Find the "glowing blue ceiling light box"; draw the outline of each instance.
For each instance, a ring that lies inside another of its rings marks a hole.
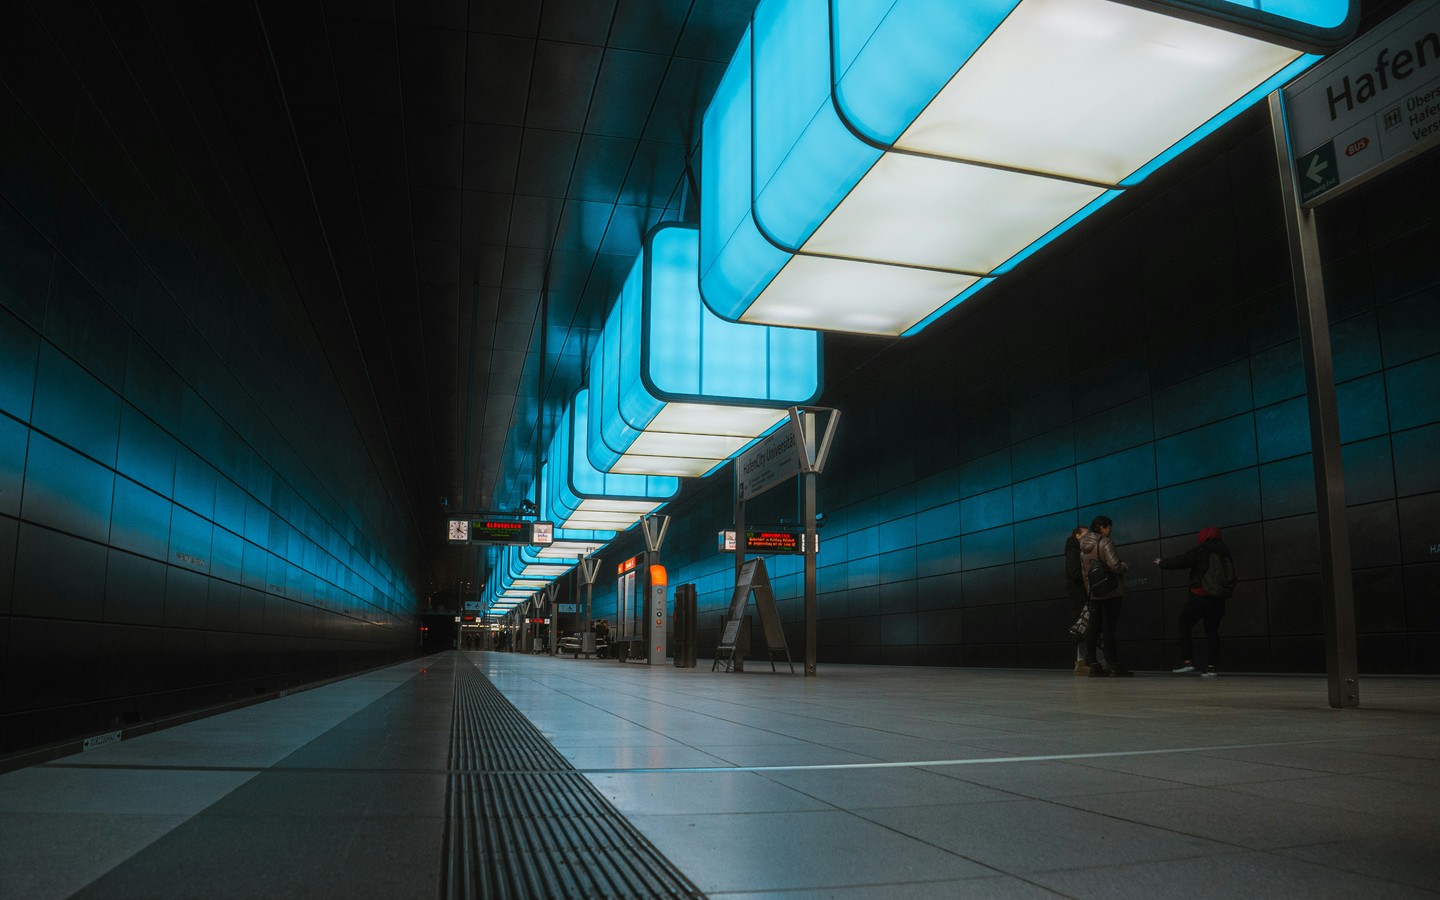
[[[556,528],[553,544],[534,548],[540,558],[554,557],[558,558],[577,559],[596,553],[616,536],[615,531],[565,528]]]
[[[581,389],[562,416],[551,444],[548,460],[542,470],[542,493],[545,499],[545,513],[562,527],[616,532],[623,531],[676,496],[680,488],[679,478],[671,477],[606,473],[594,467],[587,451],[588,421],[591,407],[588,390]]]
[[[706,303],[723,317],[740,321],[889,335],[913,334],[1320,58],[1312,53],[1342,45],[1354,31],[1357,7],[1347,0],[1229,2],[1225,0],[762,0],[705,116],[703,137],[701,286]]]
[[[727,321],[715,315],[700,299],[698,284],[699,233],[692,227],[666,223],[651,230],[605,324],[590,361],[589,457],[597,469],[614,473],[703,476],[786,417],[788,406],[811,404],[820,394],[821,342],[816,332]]]
[[[556,559],[542,561],[527,559],[525,551],[529,548],[520,548],[520,552],[511,556],[509,563],[509,573],[513,579],[537,579],[548,581],[562,576],[572,568],[578,560],[563,561]]]

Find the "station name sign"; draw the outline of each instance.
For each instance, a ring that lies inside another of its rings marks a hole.
[[[1311,207],[1340,194],[1440,143],[1440,0],[1418,0],[1309,71],[1284,89],[1287,123],[1302,205]]]
[[[746,546],[747,552],[772,555],[787,554],[799,554],[804,552],[804,530],[785,526],[757,526],[746,530]],[[718,537],[719,551],[726,553],[734,553],[736,548],[735,530],[727,530],[719,533]]]
[[[452,543],[514,545],[534,545],[547,546],[553,542],[553,523],[522,520],[488,518],[462,519],[451,518],[448,523],[448,538]]]

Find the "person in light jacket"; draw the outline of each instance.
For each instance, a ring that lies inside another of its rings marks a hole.
[[[1084,582],[1078,539],[1088,531],[1083,525],[1075,527],[1067,538],[1064,545],[1066,590],[1069,603],[1069,616],[1067,626],[1075,622],[1081,615],[1088,599]],[[1075,652],[1074,671],[1075,676],[1088,676],[1089,669],[1085,661],[1085,637],[1081,635],[1073,635]]]
[[[1124,590],[1124,574],[1129,567],[1119,557],[1112,539],[1113,521],[1107,516],[1095,516],[1089,531],[1078,540],[1086,589],[1093,605],[1092,619],[1086,637],[1086,663],[1090,670],[1089,677],[1130,677],[1134,674],[1122,665],[1116,633],[1117,624],[1122,610]],[[1114,576],[1114,586],[1107,591],[1097,592],[1091,589],[1089,568],[1091,561],[1098,559]],[[1096,661],[1097,637],[1103,628],[1107,660],[1103,667]]]

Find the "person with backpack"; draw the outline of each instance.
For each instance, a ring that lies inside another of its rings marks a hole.
[[[1090,526],[1090,530],[1078,539],[1086,591],[1092,606],[1092,618],[1086,634],[1086,661],[1090,677],[1129,677],[1135,674],[1121,666],[1116,630],[1123,603],[1124,585],[1123,574],[1129,567],[1119,557],[1111,537],[1113,521],[1105,516],[1096,516]],[[1096,657],[1097,643],[1102,629],[1107,660],[1105,667],[1099,664]]]
[[[1177,674],[1195,673],[1192,631],[1197,622],[1204,622],[1207,650],[1206,665],[1201,677],[1216,677],[1220,646],[1219,627],[1225,611],[1225,602],[1233,593],[1236,581],[1231,551],[1224,542],[1219,528],[1211,526],[1202,529],[1197,536],[1197,545],[1176,556],[1155,559],[1154,563],[1164,569],[1189,569],[1189,593],[1180,614],[1179,633],[1183,660],[1181,666],[1173,670]]]

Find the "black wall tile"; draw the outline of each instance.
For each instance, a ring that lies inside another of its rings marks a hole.
[[[961,539],[962,568],[968,570],[1008,564],[1014,561],[1013,540],[1013,528],[1009,525],[964,535]]]
[[[960,469],[960,497],[967,500],[976,496],[1001,489],[1008,492],[1012,477],[1010,464],[1009,451],[1007,450],[967,461]],[[962,503],[962,528],[965,524],[964,517],[965,507]]]
[[[1410,667],[1407,658],[1407,640],[1403,634],[1360,634],[1357,638],[1357,664],[1359,671],[1381,675],[1406,673]]]
[[[881,643],[887,647],[902,646],[913,647],[917,643],[918,631],[917,614],[913,613],[887,615],[881,616]]]
[[[23,323],[36,333],[43,325],[45,304],[54,257],[53,247],[32,227],[34,220],[27,221],[25,217],[8,203],[0,199],[0,246],[6,247],[6,265],[0,269],[0,309],[8,310],[14,317],[4,328],[13,331],[15,323]],[[8,183],[11,175],[24,168],[33,167],[35,160],[31,159],[14,165],[0,165],[0,178]],[[8,156],[23,129],[7,129],[5,147],[0,153]],[[27,201],[6,190],[5,199],[13,200],[24,206]],[[0,97],[0,111],[8,104],[8,97]]]
[[[172,496],[174,485],[176,446],[172,437],[128,404],[122,411],[118,453],[116,466],[117,470],[142,485],[165,496]]]
[[[1349,443],[1382,434],[1389,430],[1386,418],[1386,398],[1383,377],[1377,374],[1337,385],[1336,390],[1340,419],[1340,440]]]
[[[1258,473],[1256,469],[1249,468],[1160,490],[1161,534],[1193,533],[1208,525],[1224,525],[1255,521],[1261,519],[1261,508]]]
[[[885,584],[904,581],[913,583],[916,573],[916,551],[913,545],[900,550],[882,554],[879,558],[878,579],[880,584]]]
[[[67,357],[45,344],[40,352],[32,426],[109,467],[115,464],[118,441],[120,406],[118,397],[106,386]]]
[[[21,511],[23,518],[103,543],[109,536],[112,497],[115,479],[113,471],[37,433],[32,433],[27,457],[25,486]]]
[[[182,565],[172,565],[167,568],[164,610],[164,624],[166,629],[196,629],[205,627],[208,599],[208,579],[202,574],[189,570]]]
[[[960,535],[960,503],[957,499],[920,511],[915,515],[915,526],[916,542],[923,543]]]
[[[115,547],[148,556],[157,560],[167,560],[169,552],[172,505],[166,498],[123,477],[115,478],[114,504],[110,526],[110,542]]]
[[[1013,502],[1012,487],[1008,486],[985,493],[964,498],[960,505],[961,529],[962,535],[987,529],[1013,521]]]
[[[962,618],[968,659],[970,651],[977,645],[992,644],[1012,645],[1016,639],[1017,606],[1010,603],[982,606],[968,606],[964,609]],[[1007,652],[1006,659],[1013,650]]]
[[[924,611],[917,615],[917,640],[922,645],[956,645],[961,643],[963,635],[962,620],[962,613],[959,607]]]
[[[990,568],[965,571],[962,576],[962,603],[964,607],[1010,604],[1015,598],[1015,574],[1012,566],[995,566]]]
[[[1298,577],[1270,579],[1268,593],[1268,604],[1270,633],[1274,635],[1324,634],[1320,580],[1318,575],[1307,575]]]
[[[8,616],[11,612],[14,576],[19,524],[17,520],[8,517],[0,516],[0,616]]]
[[[0,414],[0,514],[18,516],[20,511],[26,458],[30,433],[25,424]]]
[[[99,695],[100,649],[101,626],[91,622],[15,616],[10,621],[9,649],[3,661],[5,693],[0,711],[37,710],[83,703]],[[63,734],[32,735],[33,743],[44,743],[61,739]]]
[[[1255,407],[1271,406],[1279,402],[1304,395],[1305,381],[1302,353],[1298,341],[1291,341],[1260,351],[1250,357],[1253,397]],[[1290,319],[1295,319],[1293,305],[1289,311]]]
[[[1054,554],[1057,548],[1057,536],[1066,536],[1078,524],[1073,507],[1069,510],[1052,515],[1017,523],[1013,528],[1014,540],[1014,557],[1018,565],[1024,561],[1047,557]]]
[[[1350,534],[1351,561],[1354,568],[1371,568],[1379,566],[1396,565],[1400,562],[1399,535],[1394,501],[1385,501],[1378,503],[1348,507],[1348,526]]]
[[[167,568],[163,563],[141,556],[112,549],[108,552],[108,563],[105,575],[104,622],[111,623],[156,626],[163,625]]]
[[[1149,444],[1154,438],[1151,400],[1148,396],[1112,407],[1077,421],[1074,427],[1076,461],[1092,460],[1118,451]]]
[[[1130,354],[1112,359],[1106,359],[1097,366],[1094,358],[1085,359],[1082,364],[1092,368],[1074,385],[1074,414],[1077,420],[1082,419],[1144,397],[1148,409],[1151,386],[1149,372],[1144,355]],[[1078,334],[1075,347],[1083,347],[1084,334]],[[1077,449],[1079,444],[1079,433],[1077,429]]]
[[[1016,521],[1031,519],[1076,507],[1076,476],[1073,470],[1067,469],[1024,481],[1017,482],[1012,489],[1013,516]]]
[[[1017,563],[1014,568],[1014,591],[1017,598],[1024,600],[1050,599],[1067,596],[1064,578],[1064,559],[1059,555]],[[1063,539],[1061,544],[1051,549],[1063,548]]]
[[[1316,519],[1312,514],[1280,520],[1267,521],[1264,527],[1267,574],[1272,579],[1286,576],[1319,572],[1320,565],[1319,540]]]
[[[1091,460],[1076,466],[1077,503],[1082,506],[1093,505],[1107,500],[1156,489],[1155,447],[1150,443],[1134,448]]]
[[[1391,438],[1394,450],[1394,474],[1396,487],[1400,496],[1440,491],[1440,467],[1434,463],[1440,456],[1440,425],[1431,425],[1396,433]],[[1347,468],[1347,493],[1350,476]]]
[[[1239,360],[1179,384],[1157,391],[1152,395],[1156,437],[1163,437],[1249,412],[1253,407],[1249,360]]]
[[[1300,397],[1256,410],[1254,415],[1258,457],[1262,463],[1310,452],[1311,447],[1308,413],[1304,398]]]
[[[1397,431],[1440,421],[1440,390],[1436,390],[1436,385],[1440,383],[1440,353],[1387,370],[1385,374],[1385,392],[1389,405],[1390,426]]]
[[[1290,458],[1261,466],[1260,473],[1263,512],[1266,518],[1277,518],[1315,512],[1317,503],[1312,461],[1309,455]]]
[[[917,578],[917,607],[921,610],[931,610],[951,608],[957,608],[961,605],[963,593],[963,575],[957,571],[940,575]]]
[[[1072,425],[1067,425],[1033,438],[1016,443],[1011,450],[1012,477],[1020,480],[1066,468],[1074,464],[1074,442]]]
[[[1345,476],[1345,495],[1348,504],[1366,503],[1396,497],[1396,484],[1390,436],[1383,436],[1346,445],[1341,449]]]
[[[1440,287],[1432,287],[1382,305],[1378,311],[1380,339],[1385,366],[1391,367],[1419,359],[1433,354],[1440,338]]]
[[[1271,652],[1270,665],[1266,669],[1291,672],[1325,672],[1325,645],[1323,637],[1302,637],[1274,637],[1270,641]]]
[[[1250,415],[1246,414],[1155,441],[1156,478],[1162,487],[1256,465],[1256,426]]]
[[[883,584],[879,587],[878,598],[878,610],[881,614],[888,615],[903,613],[914,613],[917,608],[917,583],[913,578],[906,580]]]
[[[1398,507],[1402,558],[1405,563],[1427,562],[1440,558],[1440,494],[1427,494],[1398,500]]]
[[[4,280],[8,274],[8,265],[0,273],[0,413],[7,413],[23,421],[28,421],[31,415],[40,337],[31,329],[4,309]],[[5,241],[4,231],[0,231],[0,246],[9,246]],[[0,223],[3,223],[3,203],[0,203]]]
[[[1358,570],[1353,576],[1353,592],[1356,628],[1362,634],[1402,633],[1406,630],[1405,611],[1405,597],[1402,570],[1398,567]],[[1403,665],[1403,654],[1395,660]]]
[[[106,300],[92,289],[74,268],[62,260],[56,262],[51,278],[44,335],[54,346],[71,359],[83,360],[86,368],[102,384],[112,391],[118,392],[123,387],[128,347],[128,330],[124,320]],[[42,356],[41,370],[43,383],[46,372],[46,362]]]

